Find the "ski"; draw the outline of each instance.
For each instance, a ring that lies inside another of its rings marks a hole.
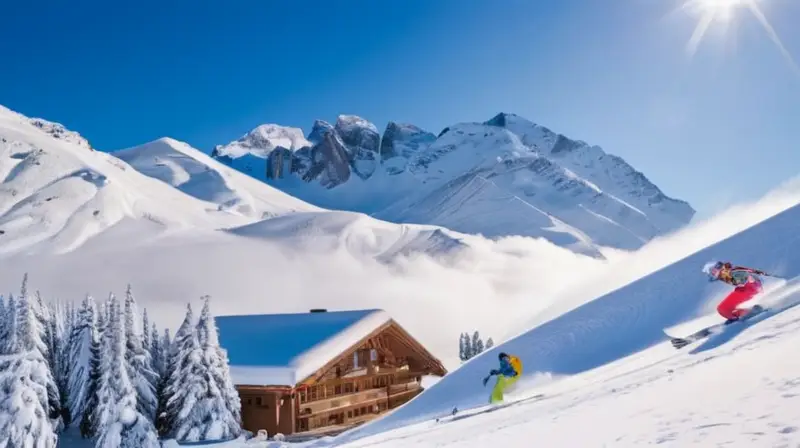
[[[728,321],[707,327],[685,337],[676,337],[669,335],[671,343],[675,349],[680,349],[692,343],[710,336],[721,331],[729,325],[744,322],[768,310],[760,305],[755,305],[745,316],[740,319],[732,321]]]
[[[436,423],[448,423],[489,413],[512,406],[524,403],[526,402],[537,401],[544,398],[545,394],[539,394],[532,396],[512,401],[504,402],[491,405],[477,407],[460,411],[455,407],[449,416],[440,417],[435,420]]]

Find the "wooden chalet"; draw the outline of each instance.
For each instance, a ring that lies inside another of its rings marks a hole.
[[[255,433],[264,428],[271,436],[277,433],[312,436],[335,434],[355,425],[361,424],[405,403],[423,391],[421,383],[423,375],[444,376],[446,371],[442,364],[415,339],[385,312],[378,310],[328,312],[324,310],[313,310],[309,313],[235,316],[220,316],[216,318],[221,345],[227,350],[232,378],[241,398],[243,427]]]

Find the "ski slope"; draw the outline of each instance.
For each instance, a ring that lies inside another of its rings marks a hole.
[[[496,355],[500,351],[516,354],[523,360],[525,372],[519,384],[519,394],[525,395],[524,390],[547,379],[560,378],[580,382],[602,374],[594,369],[634,369],[632,364],[647,371],[646,365],[654,364],[653,371],[665,372],[670,364],[658,366],[677,354],[666,341],[662,329],[705,314],[730,288],[718,283],[709,283],[700,270],[705,263],[722,255],[740,264],[756,266],[788,279],[800,276],[800,236],[797,231],[800,220],[800,205],[796,205],[771,218],[603,296],[579,306],[500,345],[471,360],[391,415],[341,435],[337,443],[359,439],[446,415],[454,408],[467,409],[485,405],[490,390],[482,388],[481,380],[497,363]],[[785,314],[767,315],[748,324],[743,330],[753,333],[773,325],[797,326],[798,311],[790,307]],[[571,437],[547,440],[549,446],[592,446],[580,443],[584,435],[577,432]],[[769,376],[772,370],[782,366],[774,364],[761,366],[759,378],[743,378],[746,387],[750,380],[779,381]],[[722,377],[736,376],[727,384],[741,385],[737,371],[720,369],[709,381]],[[800,299],[794,284],[782,290],[786,300]],[[696,403],[684,405],[699,416],[710,416]],[[404,446],[429,440],[428,433],[425,439],[416,436],[403,440]],[[800,367],[795,363],[789,373],[800,379]],[[700,362],[707,356],[699,355],[691,360],[675,361],[687,363]],[[624,433],[625,418],[615,424],[616,430]],[[730,350],[729,345],[740,343],[734,338],[718,350]],[[658,415],[658,405],[650,402],[651,412]],[[454,439],[447,443],[457,446],[485,446],[460,444]],[[444,446],[443,441],[431,441],[429,446]],[[524,438],[511,446],[527,446]],[[528,416],[515,416],[516,421],[527,420]],[[780,281],[773,280],[768,285],[778,287]],[[787,337],[798,338],[800,335],[788,332]],[[449,434],[463,441],[473,439]],[[560,434],[565,436],[571,431],[561,429]],[[511,408],[504,413],[511,418]],[[350,446],[369,446],[357,443]],[[537,434],[525,428],[528,434]],[[753,416],[751,409],[746,415]]]

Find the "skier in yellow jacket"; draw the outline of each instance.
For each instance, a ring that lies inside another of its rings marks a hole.
[[[521,361],[518,357],[501,352],[498,356],[500,363],[500,369],[495,369],[491,370],[488,376],[482,380],[485,387],[491,376],[496,375],[497,379],[489,400],[490,404],[498,403],[503,401],[503,394],[517,382],[522,372],[522,365]]]

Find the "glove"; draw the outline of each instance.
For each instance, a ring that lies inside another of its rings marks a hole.
[[[483,383],[484,387],[486,386],[489,379],[490,379],[491,375],[488,376],[483,379]]]

